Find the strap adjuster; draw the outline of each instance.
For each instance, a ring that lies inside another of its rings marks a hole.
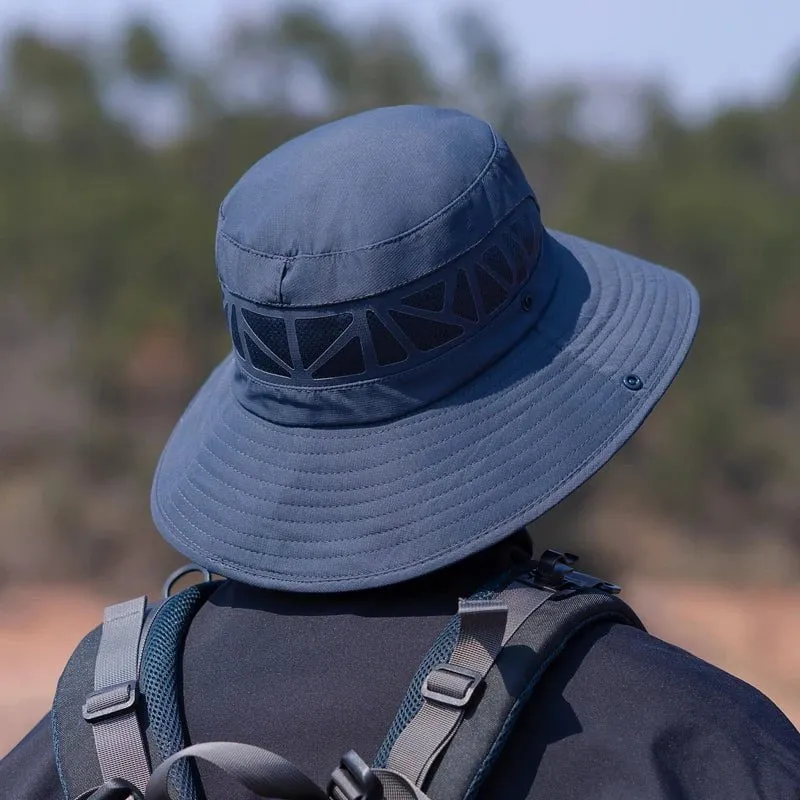
[[[133,680],[113,685],[96,691],[89,695],[82,708],[82,717],[88,722],[97,722],[133,708],[138,700],[138,692],[137,681]]]
[[[464,708],[469,704],[475,692],[483,682],[483,675],[478,672],[468,668],[447,663],[440,663],[426,676],[421,689],[421,693],[424,698],[456,708]]]
[[[358,755],[355,751],[351,750],[342,756],[339,767],[332,774],[327,790],[328,796],[334,800],[384,800],[383,786],[379,779],[372,770]]]
[[[621,591],[621,587],[593,576],[577,571],[573,566],[579,559],[577,555],[549,549],[542,554],[530,580],[525,582],[532,582],[532,586],[554,592],[566,589],[598,589],[609,594],[617,594]]]

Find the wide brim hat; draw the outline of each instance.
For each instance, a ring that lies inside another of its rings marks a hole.
[[[697,325],[699,302],[691,283],[673,271],[592,242],[544,228],[537,199],[507,145],[489,125],[461,112],[418,106],[373,110],[317,128],[270,153],[245,174],[221,205],[215,257],[234,348],[201,388],[172,433],[156,472],[152,495],[154,520],[164,538],[188,558],[213,572],[254,585],[295,592],[338,592],[393,584],[443,567],[494,544],[546,512],[603,466],[637,429],[671,383],[688,352]]]

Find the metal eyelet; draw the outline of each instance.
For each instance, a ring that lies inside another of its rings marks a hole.
[[[628,389],[632,391],[638,391],[642,389],[644,385],[642,379],[638,375],[634,374],[630,374],[625,376],[622,382],[624,386]]]

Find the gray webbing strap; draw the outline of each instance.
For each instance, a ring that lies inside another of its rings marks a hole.
[[[404,776],[390,770],[384,769],[375,769],[374,773],[380,780],[383,787],[383,794],[384,800],[431,800],[428,795]]]
[[[135,599],[106,608],[95,666],[94,691],[87,699],[83,709],[83,717],[92,724],[95,745],[103,781],[123,777],[143,792],[150,773],[143,736],[136,713],[138,668],[137,659],[139,642],[143,624],[147,598],[140,597]]]
[[[324,791],[303,772],[289,761],[270,751],[254,746],[241,743],[223,742],[212,742],[193,745],[182,750],[165,760],[153,773],[144,796],[145,800],[170,800],[168,790],[168,778],[170,770],[181,759],[190,757],[203,760],[217,767],[258,797],[282,800],[347,800],[368,795],[355,786],[346,794],[333,787],[329,787],[330,793]],[[380,780],[382,800],[431,800],[428,796],[404,776],[388,770],[380,769],[373,773]]]
[[[551,596],[551,592],[534,588],[516,581],[491,600],[462,600],[459,604],[460,630],[458,639],[449,661],[434,668],[425,679],[422,689],[423,701],[419,711],[397,738],[387,758],[387,769],[405,776],[418,786],[422,786],[431,767],[456,732],[475,691],[481,684],[503,646],[529,616]]]
[[[329,800],[328,795],[307,776],[290,762],[275,753],[252,745],[228,742],[211,742],[193,745],[182,750],[167,759],[154,771],[145,793],[145,800],[170,800],[168,789],[168,778],[170,770],[179,759],[193,757],[207,762],[221,769],[250,791],[260,797],[284,800]]]

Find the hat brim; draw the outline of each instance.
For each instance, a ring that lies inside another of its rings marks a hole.
[[[495,543],[547,511],[602,467],[636,430],[666,390],[686,356],[697,326],[699,302],[693,286],[677,273],[577,237],[552,232],[545,236],[543,257],[558,261],[559,279],[550,303],[535,327],[510,352],[460,389],[416,413],[385,423],[345,428],[292,428],[271,423],[242,408],[232,393],[234,357],[225,358],[200,390],[171,435],[156,472],[151,498],[155,523],[168,542],[194,562],[220,574],[258,586],[296,592],[350,591],[399,582],[441,568]],[[569,306],[578,310],[568,332],[560,333],[559,324]],[[638,375],[643,385],[638,391],[623,383],[628,375]]]

